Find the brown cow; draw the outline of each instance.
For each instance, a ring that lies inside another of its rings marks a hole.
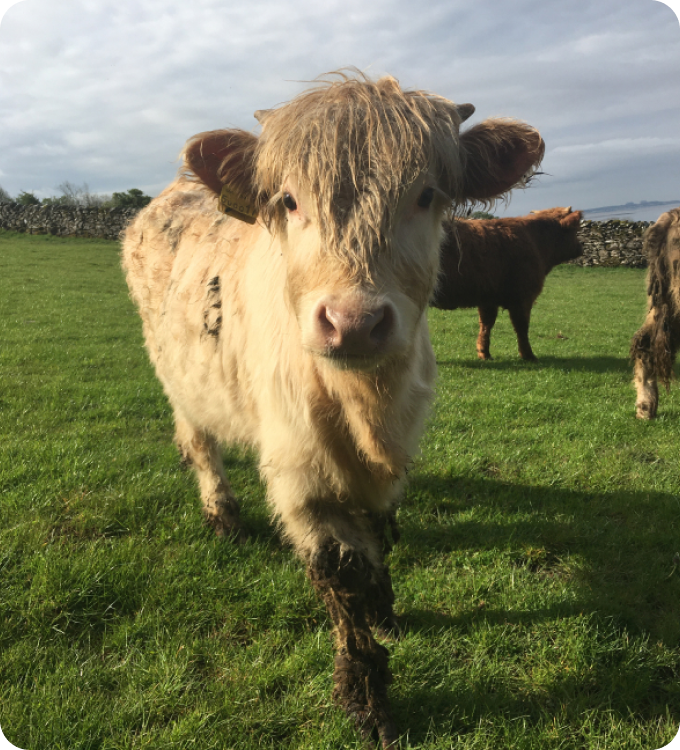
[[[180,453],[196,470],[205,517],[220,534],[239,534],[239,507],[224,472],[218,444],[235,441],[257,449],[271,507],[285,535],[305,562],[313,586],[326,604],[334,626],[336,644],[334,697],[366,736],[378,736],[386,748],[398,739],[387,696],[388,651],[373,638],[372,627],[394,628],[392,583],[384,558],[393,516],[432,396],[435,362],[428,335],[426,309],[438,275],[442,219],[448,210],[468,198],[484,200],[510,190],[539,164],[545,147],[537,131],[524,124],[506,119],[487,120],[460,134],[459,126],[475,109],[422,91],[403,91],[394,78],[371,79],[342,75],[320,84],[276,109],[258,113],[264,129],[259,137],[236,129],[195,135],[184,150],[184,173],[140,213],[125,235],[123,261],[131,291],[141,314],[149,354],[173,408]]]
[[[536,360],[529,341],[528,332],[532,307],[542,290],[546,276],[554,266],[580,256],[584,251],[577,237],[582,213],[569,207],[537,211],[528,216],[512,218],[481,220],[450,219],[444,223],[445,237],[441,250],[441,276],[431,303],[433,307],[448,310],[460,308],[478,307],[480,328],[477,343],[478,358],[490,360],[490,336],[500,307],[507,309],[517,336],[520,357],[525,360]]]
[[[636,390],[636,417],[640,419],[652,419],[656,416],[658,405],[658,379],[669,389],[673,374],[673,366],[680,341],[680,207],[663,214],[645,231],[644,246],[648,262],[647,284],[648,312],[643,325],[632,338],[630,355],[634,363],[634,383]]]

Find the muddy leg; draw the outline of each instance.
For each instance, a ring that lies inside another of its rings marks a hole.
[[[371,632],[370,622],[375,619],[376,608],[373,596],[379,581],[390,574],[385,571],[377,571],[366,555],[356,549],[344,548],[333,539],[318,547],[308,562],[308,575],[315,589],[326,605],[334,625],[336,657],[335,661],[333,698],[354,721],[365,739],[380,739],[383,748],[397,748],[398,738],[387,695],[387,686],[391,680],[387,649],[376,641]]]
[[[240,509],[225,475],[219,445],[213,437],[192,427],[187,421],[176,417],[176,433],[175,438],[184,464],[192,466],[198,479],[203,508],[203,512],[206,522],[213,527],[218,536],[235,535],[237,539],[243,536],[239,519]]]
[[[490,352],[490,335],[498,314],[498,306],[488,305],[478,307],[479,319],[479,333],[477,341],[477,353],[479,358],[483,360],[488,360],[492,359]]]
[[[537,359],[533,352],[529,341],[528,334],[532,305],[531,301],[514,306],[508,308],[509,315],[517,337],[519,353],[522,359],[528,361],[536,361]]]

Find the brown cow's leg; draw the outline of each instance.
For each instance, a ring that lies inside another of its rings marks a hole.
[[[531,301],[508,308],[509,315],[517,336],[518,346],[520,356],[523,360],[530,361],[536,361],[537,359],[533,352],[529,341],[528,334],[532,305]]]
[[[242,535],[239,518],[240,511],[238,503],[234,496],[224,471],[220,449],[216,440],[206,433],[195,429],[186,421],[176,416],[176,433],[175,437],[184,465],[192,466],[198,479],[203,507],[203,512],[206,522],[213,527],[218,536],[234,535],[239,539]]]
[[[479,333],[477,343],[477,349],[478,357],[483,360],[488,360],[492,359],[490,352],[490,335],[498,314],[498,306],[488,305],[478,307],[479,319]]]
[[[387,568],[378,572],[367,556],[358,550],[343,548],[336,540],[329,540],[314,552],[308,562],[308,575],[315,589],[325,603],[333,622],[336,645],[333,698],[355,722],[365,739],[379,738],[383,748],[397,748],[398,738],[387,695],[387,686],[391,680],[387,649],[376,641],[371,632],[371,623],[376,617],[375,595],[389,583],[389,591],[391,596],[391,585]]]

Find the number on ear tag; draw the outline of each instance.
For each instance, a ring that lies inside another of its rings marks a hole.
[[[257,218],[257,211],[253,205],[235,191],[229,185],[225,184],[222,188],[219,199],[219,210],[228,215],[250,224],[254,224]]]

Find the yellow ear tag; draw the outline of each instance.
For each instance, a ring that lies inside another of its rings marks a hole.
[[[219,199],[219,209],[224,213],[247,223],[254,224],[257,218],[257,212],[254,206],[250,203],[226,183],[222,188]]]

